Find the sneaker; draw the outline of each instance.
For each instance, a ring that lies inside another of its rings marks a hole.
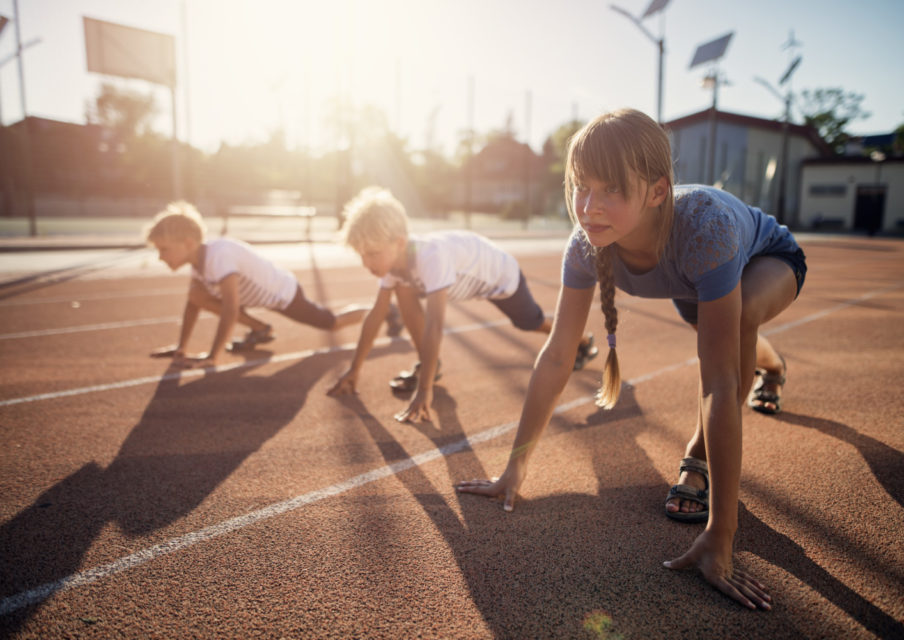
[[[595,342],[593,334],[589,334],[587,343],[579,345],[573,370],[577,371],[583,369],[588,362],[597,356],[599,351],[593,342]]]
[[[402,393],[411,392],[417,388],[420,365],[418,361],[410,371],[402,371],[389,382],[390,386],[394,391]],[[434,381],[441,379],[441,361],[438,361]]]
[[[260,330],[249,330],[243,339],[234,339],[228,349],[231,353],[253,349],[256,345],[271,342],[275,337],[272,331],[272,326],[268,325]]]
[[[387,330],[386,332],[388,336],[393,337],[399,336],[404,328],[404,325],[398,307],[394,304],[390,304],[390,307],[386,317]]]

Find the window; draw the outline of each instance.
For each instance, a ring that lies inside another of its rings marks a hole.
[[[817,197],[842,197],[846,195],[847,187],[845,184],[814,184],[809,186],[809,195]]]

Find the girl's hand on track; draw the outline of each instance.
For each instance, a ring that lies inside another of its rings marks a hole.
[[[697,537],[689,550],[678,558],[663,563],[669,569],[680,569],[695,566],[702,572],[704,579],[724,594],[752,610],[759,608],[767,610],[771,609],[771,598],[765,586],[752,576],[734,567],[732,560],[732,537],[718,535],[707,529]]]
[[[458,492],[469,493],[494,498],[503,498],[503,509],[508,512],[513,511],[518,490],[524,479],[526,471],[520,467],[514,470],[510,464],[500,478],[486,479],[474,479],[460,482],[455,485]]]

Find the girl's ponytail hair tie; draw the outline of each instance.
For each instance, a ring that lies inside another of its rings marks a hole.
[[[611,333],[607,335],[607,339],[608,345],[610,349],[615,349],[616,345],[616,335]]]

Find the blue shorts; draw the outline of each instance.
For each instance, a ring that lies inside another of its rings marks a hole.
[[[527,286],[526,280],[523,273],[519,272],[519,283],[515,292],[509,297],[502,299],[489,299],[496,306],[511,320],[513,325],[519,329],[527,331],[538,330],[545,320],[544,312],[534,299]]]
[[[795,299],[802,289],[807,271],[806,258],[803,250],[799,248],[794,251],[779,252],[764,254],[759,254],[778,259],[789,265],[795,276],[797,284],[797,291]],[[683,320],[692,325],[696,325],[698,320],[697,310],[698,305],[697,301],[684,299],[673,299],[673,303]]]
[[[294,297],[290,304],[284,309],[276,311],[281,314],[297,322],[310,325],[322,329],[331,329],[334,325],[336,320],[335,315],[331,310],[311,301],[305,297],[301,286],[299,283]]]

